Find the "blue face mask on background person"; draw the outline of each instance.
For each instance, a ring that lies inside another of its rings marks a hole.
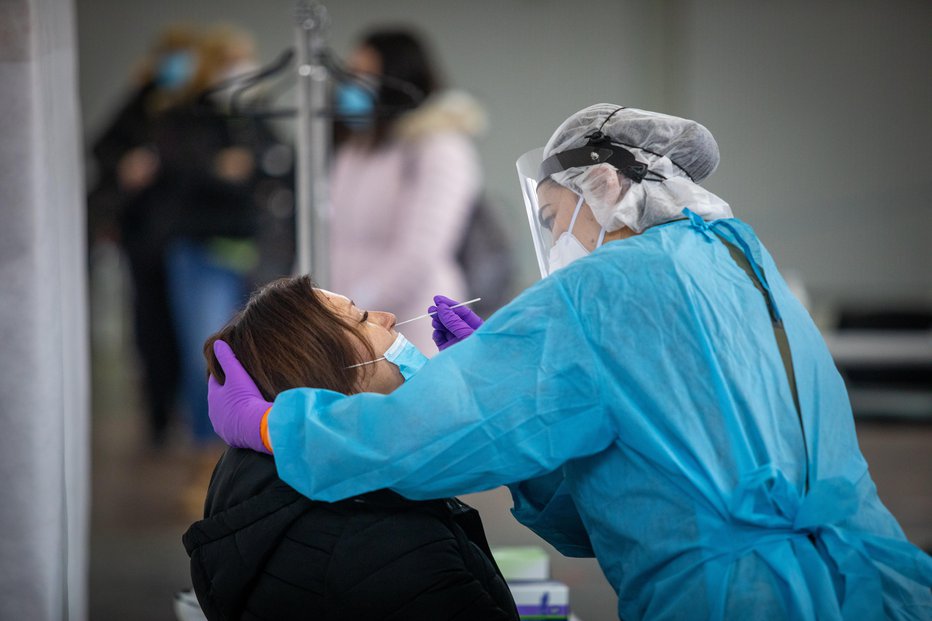
[[[405,381],[407,381],[422,368],[428,359],[425,355],[421,352],[401,334],[399,332],[392,344],[385,352],[382,357],[373,360],[352,365],[346,368],[354,368],[374,363],[385,360],[393,364],[398,367]]]
[[[336,88],[336,111],[346,125],[356,128],[365,128],[372,125],[375,106],[375,96],[372,89],[353,82],[338,84]]]
[[[157,68],[155,79],[156,84],[160,88],[168,90],[176,90],[188,83],[194,74],[195,64],[194,54],[186,51],[179,51],[165,55],[161,60]]]

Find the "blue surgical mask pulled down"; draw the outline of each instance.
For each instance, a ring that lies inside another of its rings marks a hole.
[[[571,220],[569,229],[561,235],[550,250],[548,262],[551,274],[555,271],[573,262],[590,254],[590,252],[572,232],[583,203],[583,197],[580,195]],[[603,226],[600,232],[596,248],[602,245],[606,231]]]
[[[374,363],[385,360],[393,364],[398,367],[405,381],[407,381],[422,368],[428,359],[425,355],[421,352],[401,334],[399,332],[392,344],[385,352],[383,356],[374,360],[352,365],[346,368],[354,368]]]

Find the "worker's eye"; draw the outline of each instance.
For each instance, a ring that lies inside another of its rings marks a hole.
[[[368,319],[369,315],[368,311],[363,312],[363,313],[359,323],[365,323]]]
[[[554,214],[553,210],[549,204],[542,207],[538,213],[539,225],[548,231],[552,232],[552,229],[554,221]]]

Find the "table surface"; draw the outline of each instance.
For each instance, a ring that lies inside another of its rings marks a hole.
[[[844,365],[872,364],[891,365],[932,364],[932,332],[872,331],[844,331],[827,333],[823,336],[837,364]]]

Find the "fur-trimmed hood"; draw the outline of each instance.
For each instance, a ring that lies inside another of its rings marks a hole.
[[[421,106],[399,118],[394,127],[393,134],[396,138],[404,140],[415,140],[432,133],[443,131],[457,131],[472,136],[480,135],[486,130],[487,118],[485,111],[475,98],[463,91],[451,90],[431,95]]]

